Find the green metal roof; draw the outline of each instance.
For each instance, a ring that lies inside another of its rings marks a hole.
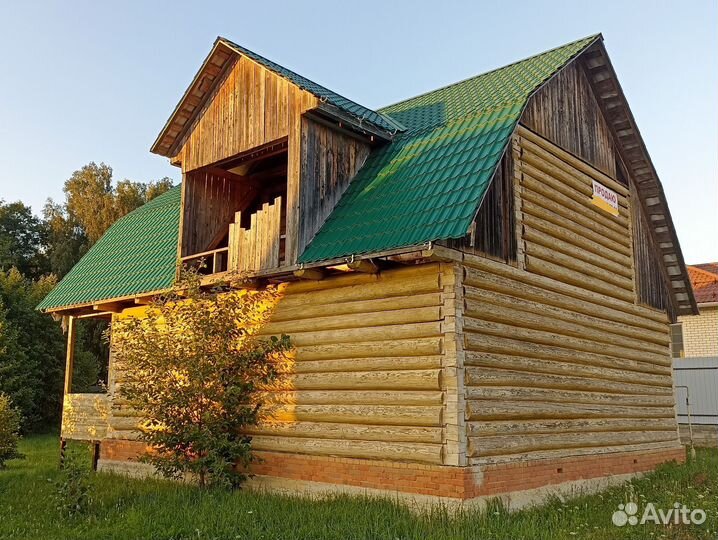
[[[306,263],[423,244],[432,241],[465,236],[530,95],[580,52],[599,39],[599,35],[589,37],[499,69],[399,103],[379,110],[407,127],[407,131],[396,136],[393,142],[373,152],[352,182],[331,215],[300,257],[300,262]]]
[[[125,216],[112,225],[106,232],[36,308],[42,310],[79,305],[165,289],[172,285],[175,277],[181,195],[181,188],[177,186]]]
[[[270,60],[225,38],[218,38],[239,53],[253,60],[268,69],[287,79],[294,84],[362,121],[368,122],[389,132],[403,131],[403,126],[385,115],[365,107],[326,88]]]
[[[373,118],[370,111],[333,93],[287,70],[286,77],[342,108],[356,107],[353,113],[390,129],[405,125],[406,131],[397,135],[392,142],[373,151],[320,231],[301,255],[300,262],[313,262],[416,245],[441,239],[463,237],[475,215],[522,111],[531,94],[569,61],[599,38],[598,34],[493,71],[382,109]],[[114,224],[37,307],[43,310],[81,305],[164,289],[172,285],[175,275],[181,194],[179,186],[129,214]],[[243,53],[263,63],[269,61],[243,49]],[[266,66],[277,71],[283,68]]]

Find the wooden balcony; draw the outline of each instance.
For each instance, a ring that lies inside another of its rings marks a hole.
[[[107,394],[71,393],[64,395],[62,416],[61,437],[65,439],[96,441],[103,439],[107,433],[109,409],[109,400]]]
[[[186,265],[194,265],[204,261],[204,273],[213,274],[232,272],[249,275],[281,267],[284,254],[285,240],[282,203],[282,197],[276,197],[272,204],[264,203],[261,208],[250,216],[248,228],[242,227],[242,212],[236,212],[233,222],[229,224],[228,239],[228,246],[183,257],[182,262]]]

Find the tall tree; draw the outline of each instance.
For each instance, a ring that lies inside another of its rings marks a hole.
[[[64,191],[66,198],[64,208],[68,225],[81,227],[92,246],[116,220],[172,187],[172,180],[168,178],[146,183],[123,180],[114,185],[112,168],[104,163],[98,164],[91,162],[73,173],[71,177],[65,182]]]
[[[49,265],[45,253],[47,238],[47,229],[41,220],[32,214],[31,208],[20,202],[7,203],[0,199],[0,269],[9,269],[15,266],[22,273],[29,277],[38,277],[49,270]]]

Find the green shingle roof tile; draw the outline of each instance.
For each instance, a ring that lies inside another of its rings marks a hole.
[[[467,232],[524,107],[532,93],[568,62],[600,37],[592,36],[502,68],[378,110],[406,126],[407,130],[396,136],[393,142],[373,152],[352,182],[331,215],[299,258],[302,263],[333,259],[421,244],[441,239],[464,237]]]
[[[300,262],[320,261],[422,244],[431,241],[465,236],[526,103],[531,94],[569,61],[601,37],[592,36],[505,67],[375,111],[371,111],[231,42],[232,47],[347,112],[389,130],[405,129],[388,144],[373,151],[324,225],[300,257]],[[177,187],[124,217],[112,226],[42,302],[37,309],[50,309],[80,305],[168,288],[174,280],[178,237],[181,191]]]
[[[175,276],[181,195],[181,187],[176,187],[116,221],[37,307],[43,310],[78,305],[165,289],[172,285]]]

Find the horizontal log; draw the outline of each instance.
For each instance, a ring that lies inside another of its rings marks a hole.
[[[375,280],[373,282],[343,287],[304,292],[297,294],[286,293],[279,303],[286,307],[292,307],[349,302],[360,300],[367,300],[432,292],[438,292],[440,288],[438,273],[431,273],[403,280],[381,278],[382,274],[375,275],[361,274]],[[326,282],[307,282],[301,284],[321,284]]]
[[[534,287],[497,278],[498,284],[467,276],[465,291],[466,304],[473,302],[484,302],[541,315],[565,322],[619,336],[632,340],[643,347],[656,352],[665,351],[668,346],[668,337],[666,331],[659,332],[628,325],[636,320],[632,315],[554,293],[550,293]]]
[[[646,307],[636,305],[632,302],[627,302],[610,297],[549,277],[529,273],[509,265],[471,254],[463,254],[464,265],[488,272],[519,282],[539,287],[545,290],[559,293],[638,316],[642,319],[648,319],[659,324],[652,324],[649,328],[659,331],[668,331],[667,325],[668,319],[666,314]],[[546,295],[548,299],[551,295]]]
[[[524,239],[528,242],[532,242],[552,250],[558,251],[565,255],[587,263],[604,270],[608,272],[612,272],[629,280],[632,282],[633,276],[633,270],[629,260],[626,264],[620,264],[613,261],[601,254],[595,254],[581,246],[568,242],[525,224],[524,229]]]
[[[440,306],[442,302],[440,292],[417,294],[385,298],[328,304],[307,305],[295,307],[287,307],[281,300],[272,315],[271,325],[284,321],[296,321],[334,316],[362,314],[404,309]]]
[[[638,431],[617,433],[605,432],[594,433],[588,432],[522,435],[521,437],[511,436],[491,436],[476,438],[469,438],[468,453],[469,457],[504,455],[508,455],[528,452],[577,448],[591,448],[622,445],[674,441],[677,436],[675,431]]]
[[[521,167],[522,179],[522,186],[541,196],[582,215],[583,223],[594,222],[614,231],[614,233],[628,235],[628,220],[626,215],[613,216],[591,203],[591,199],[574,193],[572,197],[557,190],[561,183],[529,164],[522,161]]]
[[[540,304],[532,304],[527,301],[497,293],[481,292],[475,290],[476,294],[468,295],[465,301],[466,309],[466,316],[530,328],[536,330],[543,330],[557,334],[592,340],[601,343],[633,350],[637,353],[646,352],[652,353],[665,357],[670,354],[667,346],[660,345],[636,338],[625,336],[615,333],[610,329],[604,329],[604,325],[595,323],[588,317],[575,314],[572,322],[571,317],[560,313],[556,313],[555,308],[544,306],[543,313]]]
[[[352,405],[333,405],[290,405],[267,407],[264,411],[264,416],[279,422],[305,421],[343,423],[374,425],[425,426],[442,426],[442,406]]]
[[[323,373],[386,370],[398,370],[437,369],[441,367],[442,356],[438,355],[433,356],[360,358],[349,358],[333,360],[315,360],[294,362],[290,367],[294,373]]]
[[[355,372],[318,373],[281,376],[278,382],[282,388],[299,390],[316,389],[346,390],[363,389],[367,390],[378,389],[405,390],[432,390],[441,388],[441,369],[428,370],[375,371]]]
[[[550,237],[563,241],[573,247],[587,252],[591,257],[590,262],[597,257],[605,264],[609,263],[615,264],[617,268],[629,269],[632,276],[632,258],[621,251],[606,246],[607,242],[617,247],[617,244],[589,230],[578,233],[574,229],[567,227],[565,222],[560,225],[539,216],[532,215],[524,208],[523,222],[526,227],[544,233]],[[526,205],[537,208],[530,203]],[[600,237],[604,242],[597,241]]]
[[[632,279],[626,278],[607,271],[592,264],[581,261],[575,258],[536,243],[526,242],[526,265],[527,269],[555,279],[561,279],[568,283],[610,296],[628,302],[634,302],[633,290],[634,286]],[[541,266],[540,262],[545,262],[551,267]],[[545,274],[549,270],[552,274]]]
[[[506,435],[517,436],[527,434],[548,434],[598,432],[651,431],[668,431],[675,434],[676,424],[675,419],[667,419],[653,418],[649,419],[631,418],[604,418],[600,419],[563,419],[541,420],[511,420],[507,421],[467,422],[467,432],[470,437],[481,437],[493,435]]]
[[[468,386],[465,392],[467,401],[489,400],[498,403],[505,401],[527,401],[547,403],[578,404],[606,404],[617,408],[624,406],[649,407],[673,407],[675,402],[672,394],[665,395],[645,395],[599,392],[601,391],[584,391],[511,386],[505,387],[484,386],[484,387]]]
[[[585,353],[595,353],[600,350],[601,355],[610,355],[619,361],[610,367],[622,366],[621,361],[625,359],[643,363],[670,367],[671,363],[670,357],[646,352],[635,352],[621,347],[604,344],[598,344],[591,340],[559,335],[539,330],[535,330],[492,321],[483,320],[467,317],[463,323],[465,331],[469,332],[465,337],[466,347],[470,350],[481,350],[480,339],[470,334],[474,332],[487,335],[499,336],[510,335],[515,339],[529,343],[553,346]],[[530,348],[526,346],[520,350],[519,354],[530,355]]]
[[[521,401],[496,403],[491,401],[477,400],[466,401],[466,420],[477,421],[524,419],[557,419],[561,418],[570,419],[599,418],[660,418],[667,419],[674,418],[674,407],[646,407],[624,406],[619,407],[609,404],[561,403],[547,403],[536,401]]]
[[[574,357],[567,359],[555,357],[551,358],[535,358],[498,353],[488,344],[486,348],[493,352],[471,351],[465,351],[465,365],[471,367],[497,368],[514,370],[533,375],[538,374],[544,374],[557,375],[562,377],[569,376],[587,377],[621,383],[628,382],[637,384],[641,386],[653,387],[672,388],[672,380],[669,368],[664,368],[662,375],[651,372],[605,367],[593,364],[590,359],[583,361],[586,363],[578,363]]]
[[[426,338],[442,335],[441,322],[432,322],[356,328],[348,328],[336,330],[320,330],[312,332],[295,332],[290,335],[292,345],[299,349],[306,345],[339,344],[391,340],[397,341],[402,340],[409,342],[416,339]]]
[[[578,170],[592,178],[595,178],[608,187],[613,190],[624,196],[629,196],[629,190],[624,186],[594,167],[559,147],[551,143],[551,142],[519,124],[517,133],[521,138],[519,142],[521,146],[526,147],[530,150],[536,146],[548,152],[552,156],[556,158],[549,160],[561,167],[567,165]]]
[[[388,282],[393,280],[400,281],[405,281],[429,275],[438,275],[440,265],[436,263],[407,266],[382,271],[378,276],[354,272],[328,276],[320,281],[304,281],[287,283],[285,293],[287,297],[304,293],[335,289],[360,285],[368,285]]]
[[[327,307],[325,316],[309,319],[302,319],[291,321],[272,322],[264,326],[260,331],[260,335],[282,334],[290,334],[320,330],[324,331],[342,329],[353,329],[380,326],[438,321],[441,317],[441,309],[438,305],[429,307],[402,309],[387,311],[356,313],[346,315],[334,314],[331,307]]]
[[[595,456],[605,454],[636,452],[648,452],[656,450],[680,450],[681,446],[676,439],[663,442],[651,442],[636,444],[626,444],[622,445],[548,450],[541,450],[507,455],[474,457],[469,459],[469,465],[485,465],[543,460],[551,460],[584,456]],[[642,459],[639,454],[638,460]]]
[[[309,346],[304,346],[298,349],[296,354],[298,360],[312,360],[381,357],[408,356],[423,356],[441,354],[442,339],[437,337],[419,339],[343,343],[339,344],[329,344]]]
[[[262,436],[255,436],[252,440],[252,446],[254,450],[287,452],[305,454],[389,460],[396,460],[436,464],[442,464],[442,446],[417,443],[394,443],[382,441],[328,440]]]
[[[439,391],[381,390],[345,390],[336,389],[332,390],[312,390],[290,391],[286,390],[270,391],[260,391],[257,395],[257,399],[268,407],[274,404],[328,404],[349,405],[356,404],[379,405],[424,405],[441,404],[443,394]]]
[[[667,346],[669,342],[668,333],[668,326],[665,322],[660,323],[643,316],[598,304],[585,296],[592,296],[596,293],[586,293],[580,298],[565,293],[564,287],[560,287],[561,291],[555,291],[532,284],[515,280],[510,277],[469,267],[466,267],[466,275],[464,280],[466,295],[472,295],[474,288],[506,294],[520,298],[532,306],[540,306],[557,314],[562,310],[567,313],[589,316],[595,321],[604,320],[604,328],[610,327],[614,332],[636,338],[644,337],[648,341]],[[526,280],[539,283],[543,278],[537,275],[535,280]],[[586,323],[589,319],[582,318]]]
[[[615,249],[627,255],[631,256],[631,239],[627,229],[617,231],[593,220],[588,216],[570,206],[549,199],[543,193],[526,188],[522,192],[522,209],[527,202],[544,210],[542,217],[551,221],[564,223],[575,230],[578,226],[592,230],[597,241],[604,238],[622,247]],[[538,182],[527,175],[523,181],[538,190],[543,190]],[[553,215],[553,220],[549,218],[548,214]]]
[[[576,376],[540,374],[514,370],[502,369],[491,369],[468,366],[465,370],[465,381],[467,386],[476,386],[480,387],[499,386],[532,387],[546,389],[578,390],[594,392],[603,392],[619,394],[634,394],[668,396],[672,398],[673,394],[671,386],[649,386],[642,384]]]
[[[632,256],[632,250],[625,242],[625,237],[622,242],[618,242],[594,229],[583,224],[564,217],[552,210],[548,210],[541,205],[533,201],[531,197],[524,197],[521,206],[523,221],[528,224],[545,231],[559,236],[558,231],[563,231],[566,239],[577,238],[584,239],[584,244],[597,253],[604,253],[606,257],[619,262],[630,261]]]
[[[332,439],[399,442],[414,442],[436,444],[442,444],[442,429],[438,427],[428,427],[414,426],[410,427],[382,425],[345,424],[321,422],[288,422],[284,423],[263,424],[246,429],[247,434],[322,439]]]
[[[538,155],[543,152],[535,147],[527,145],[521,155],[522,171],[527,164],[534,170],[538,170],[550,180],[548,184],[555,189],[581,203],[590,205],[593,195],[593,178],[570,167],[563,168],[556,165],[543,158],[548,154]],[[625,195],[617,194],[620,216],[626,218],[628,213],[628,200]]]

